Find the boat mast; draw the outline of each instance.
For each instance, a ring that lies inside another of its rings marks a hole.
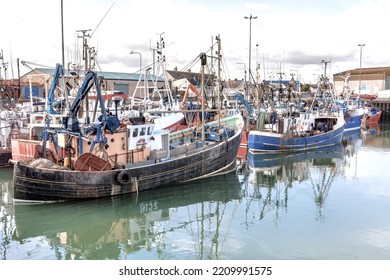
[[[88,38],[92,37],[86,32],[90,32],[91,30],[92,29],[87,29],[85,30],[76,30],[83,35],[78,35],[78,38],[81,38],[83,43],[82,49],[83,49],[84,70],[84,75],[88,74],[87,73],[90,69],[89,62],[90,60],[88,54],[89,53],[88,50],[89,49],[88,44]],[[88,124],[90,123],[89,112],[89,108],[88,103],[89,105],[89,99],[88,94],[85,99],[85,113],[86,123]],[[97,106],[97,102],[96,101],[95,106]]]
[[[64,26],[63,7],[63,0],[61,0],[61,29],[62,47],[62,70],[60,74],[61,76],[61,86],[64,91],[65,103],[65,110],[67,111],[69,110],[68,93],[65,84],[65,70],[64,72],[65,67],[65,63],[64,44]]]
[[[201,109],[202,115],[202,122],[201,126],[202,130],[202,142],[206,141],[205,140],[204,125],[204,103],[205,105],[204,98],[204,68],[207,62],[206,54],[205,53],[201,53],[200,55],[201,65],[201,92],[202,100],[201,105],[202,105]]]
[[[217,108],[220,109],[222,108],[221,99],[220,97],[221,93],[220,91],[221,85],[220,71],[221,67],[221,41],[220,36],[219,34],[216,38],[216,39],[218,43],[217,56],[217,96],[217,100],[218,104]],[[218,110],[218,120],[220,120],[220,110]]]

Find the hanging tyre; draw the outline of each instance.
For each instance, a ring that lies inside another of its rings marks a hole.
[[[131,175],[124,171],[120,171],[122,172],[119,172],[117,176],[117,180],[121,185],[125,185],[130,183],[131,181]]]

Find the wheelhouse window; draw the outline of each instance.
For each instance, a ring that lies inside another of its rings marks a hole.
[[[133,137],[137,137],[138,135],[138,128],[134,128],[133,133]]]

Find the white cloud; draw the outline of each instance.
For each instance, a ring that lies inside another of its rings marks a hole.
[[[196,0],[192,1],[164,0],[131,1],[125,0],[110,1],[106,0],[63,0],[64,10],[64,31],[66,60],[75,58],[74,48],[81,46],[81,41],[76,38],[76,30],[92,29],[89,44],[97,49],[99,65],[106,71],[119,71],[136,72],[139,66],[139,56],[128,54],[132,50],[142,52],[142,65],[153,63],[153,53],[150,48],[154,48],[160,34],[164,33],[166,43],[167,69],[183,68],[200,53],[209,49],[215,36],[221,35],[222,49],[229,76],[224,78],[243,78],[243,68],[237,62],[249,64],[249,21],[243,17],[251,15],[258,17],[251,22],[251,52],[252,56],[251,67],[253,73],[257,62],[261,64],[261,75],[281,69],[287,74],[296,68],[306,83],[313,80],[313,74],[317,75],[323,73],[322,59],[331,61],[328,73],[333,73],[359,67],[359,44],[364,42],[362,67],[389,66],[387,52],[390,41],[386,35],[386,20],[390,11],[390,3],[384,0],[332,1],[324,3],[314,3],[310,1],[288,1],[282,0],[269,2],[217,1]],[[5,60],[15,62],[16,58],[54,67],[62,59],[61,46],[61,1],[43,0],[30,1],[24,0],[3,2],[1,22],[3,27],[0,39],[0,47],[3,51]],[[28,70],[21,66],[21,72]]]

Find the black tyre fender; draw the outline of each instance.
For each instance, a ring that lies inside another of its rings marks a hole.
[[[125,171],[122,171],[117,174],[117,180],[121,185],[125,185],[130,183],[131,181],[131,175]]]

